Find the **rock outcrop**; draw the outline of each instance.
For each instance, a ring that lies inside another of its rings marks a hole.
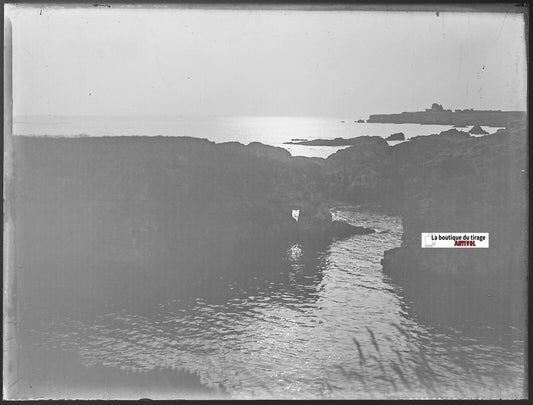
[[[351,147],[338,151],[327,158],[325,162],[324,173],[324,186],[328,195],[336,199],[357,202],[377,202],[387,198],[388,191],[387,186],[391,168],[390,149],[386,141],[380,137],[363,136],[358,138]]]
[[[442,138],[455,139],[465,139],[470,137],[470,134],[464,131],[461,131],[454,128],[452,128],[452,129],[444,131],[438,134],[439,138],[444,139]],[[429,135],[430,137],[433,136],[433,137],[436,135]],[[428,137],[423,137],[426,138]],[[433,138],[428,138],[431,139]]]
[[[420,302],[420,316],[432,322],[457,323],[461,320],[463,328],[468,319],[500,326],[510,324],[523,330],[525,286],[527,274],[527,133],[524,125],[520,124],[481,138],[458,135],[420,137],[392,148],[396,194],[404,230],[401,247],[386,251],[382,261],[384,272],[404,287],[404,292],[412,299]],[[489,249],[421,249],[421,232],[489,232],[490,244]]]
[[[392,134],[386,138],[384,139],[387,141],[401,141],[405,140],[405,136],[404,133],[400,132],[398,133],[396,133]]]
[[[353,146],[337,152],[326,159],[323,168],[323,192],[327,197],[359,203],[372,202],[394,210],[402,216],[404,232],[401,247],[385,252],[382,263],[385,272],[396,282],[402,285],[412,299],[420,299],[428,319],[438,320],[444,314],[456,313],[444,321],[449,323],[451,318],[489,319],[503,324],[523,319],[523,306],[513,298],[524,297],[527,263],[527,133],[524,120],[507,121],[508,128],[480,138],[473,137],[468,132],[452,129],[434,135],[413,137],[410,141],[389,147],[384,139],[376,137],[356,137]],[[422,249],[420,243],[421,232],[488,232],[490,236],[490,249]],[[438,306],[432,305],[431,300],[438,302]],[[441,310],[450,306],[450,311]]]
[[[400,186],[399,200],[404,229],[404,234],[401,248],[387,254],[383,262],[386,272],[428,272],[446,274],[490,275],[490,277],[515,278],[519,276],[524,239],[527,198],[527,179],[526,140],[524,127],[512,127],[507,130],[481,138],[475,138],[451,133],[444,137],[440,135],[417,138],[392,148],[393,165],[396,181]],[[452,249],[420,249],[420,232],[463,232],[490,232],[491,249],[462,250]]]
[[[97,303],[105,306],[120,294],[135,299],[150,297],[150,291],[161,291],[186,282],[190,274],[231,271],[241,249],[248,256],[268,255],[270,245],[275,250],[298,238],[333,238],[363,232],[352,225],[334,222],[329,211],[324,168],[325,160],[320,158],[291,157],[285,149],[253,143],[246,146],[235,142],[216,144],[207,140],[183,137],[139,137],[69,138],[15,137],[14,222],[16,230],[15,250],[20,304],[37,317],[40,309],[49,313],[60,313],[61,308],[93,309]],[[292,209],[301,209],[298,223],[292,216]]]
[[[173,285],[173,279],[187,280],[186,275],[232,265],[229,261],[250,240],[272,239],[287,240],[298,236],[297,222],[291,216],[293,207],[322,200],[319,184],[322,159],[292,158],[286,150],[258,144],[243,145],[236,143],[219,144],[196,138],[145,137],[63,138],[14,137],[15,163],[15,251],[21,296],[29,314],[38,314],[37,307],[59,313],[62,307],[93,308],[98,300],[104,306],[107,298],[117,296],[117,285],[121,285],[120,294],[138,296]],[[132,280],[143,280],[142,288]]]
[[[484,130],[481,126],[477,125],[475,125],[470,129],[469,133],[475,135],[483,135],[488,134],[488,132]]]
[[[323,237],[328,235],[332,220],[332,215],[328,207],[321,202],[316,202],[314,203],[308,203],[301,207],[300,210],[297,226],[300,236],[307,237]]]
[[[297,226],[300,238],[304,240],[315,239],[332,239],[345,238],[356,235],[363,235],[376,232],[372,229],[363,227],[355,226],[343,221],[331,219],[333,218],[328,206],[322,203],[311,203],[300,209],[300,212]]]

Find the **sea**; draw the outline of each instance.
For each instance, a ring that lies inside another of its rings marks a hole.
[[[514,327],[473,321],[455,312],[456,323],[430,322],[420,316],[421,305],[383,272],[381,262],[384,251],[401,245],[402,218],[375,207],[340,203],[332,209],[333,218],[377,230],[371,235],[358,235],[317,246],[304,243],[290,243],[276,253],[271,262],[252,258],[242,261],[243,268],[235,268],[235,274],[218,274],[216,269],[198,277],[186,289],[176,285],[174,297],[166,297],[146,311],[141,305],[118,305],[108,312],[81,318],[75,313],[60,318],[50,315],[24,332],[23,340],[28,353],[74,353],[79,359],[79,367],[89,369],[98,365],[123,372],[149,373],[166,368],[183,368],[197,374],[205,386],[222,386],[229,398],[250,399],[522,398],[525,390],[525,339]],[[358,123],[352,118],[251,117],[239,118],[163,118],[107,119],[85,118],[55,118],[14,120],[14,133],[18,135],[91,136],[128,135],[195,136],[218,142],[238,141],[245,144],[255,141],[286,148],[295,156],[327,156],[339,149],[334,147],[303,147],[283,144],[292,139],[351,137],[369,135],[385,137],[396,132],[403,132],[407,138],[441,132],[450,126],[436,126]],[[55,384],[41,388],[40,392],[27,388],[27,395],[40,397],[69,396],[57,388],[62,378],[58,375]],[[70,395],[88,398],[126,398],[112,391],[100,392],[93,386]],[[180,398],[180,393],[161,392],[150,397],[156,399]],[[440,312],[454,312],[453,308],[441,307]],[[130,391],[130,399],[138,399],[136,392]],[[497,128],[485,128],[491,133]]]
[[[394,133],[403,132],[407,140],[416,136],[437,134],[453,127],[446,125],[360,123],[353,117],[207,117],[176,116],[148,117],[137,116],[133,117],[115,116],[105,117],[85,116],[15,116],[13,122],[13,135],[66,136],[183,136],[204,138],[217,143],[228,142],[239,142],[246,145],[252,142],[258,142],[287,149],[293,156],[326,157],[339,150],[348,147],[291,145],[285,143],[297,140],[348,138],[363,136],[377,136],[385,138]],[[494,133],[500,128],[484,127],[487,132]],[[473,127],[467,126],[458,130],[468,131]],[[390,141],[390,146],[403,141]]]

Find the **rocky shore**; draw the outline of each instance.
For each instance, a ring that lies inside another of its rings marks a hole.
[[[142,292],[127,280],[145,275],[148,292],[162,274],[172,278],[176,271],[204,271],[207,268],[232,268],[230,257],[250,240],[297,240],[299,238],[335,238],[374,231],[333,221],[328,203],[334,199],[353,203],[376,203],[402,215],[404,231],[401,247],[386,252],[382,261],[385,274],[403,284],[414,283],[414,291],[431,290],[425,287],[441,276],[456,283],[524,283],[527,253],[527,139],[524,121],[508,122],[507,129],[479,138],[455,129],[431,136],[421,136],[391,147],[382,137],[361,137],[352,140],[352,146],[325,158],[292,157],[286,150],[254,143],[247,146],[235,142],[219,144],[197,138],[144,137],[69,138],[14,137],[15,162],[15,260],[18,269],[18,288],[23,290],[21,307],[37,313],[36,308],[59,310],[62,305],[83,305],[85,299],[103,298],[123,282],[122,290],[134,296]],[[420,249],[420,232],[488,232],[490,235],[490,249]],[[52,299],[57,308],[49,308],[50,298],[59,290],[67,292],[63,300]],[[218,262],[210,263],[202,252],[209,251]],[[297,222],[292,215],[293,210],[300,210]],[[155,260],[163,269],[151,269]]]
[[[392,153],[395,181],[399,186],[399,201],[404,229],[402,247],[386,254],[383,262],[385,271],[396,272],[418,272],[478,275],[510,279],[523,276],[524,253],[527,211],[527,186],[526,131],[524,125],[516,124],[493,135],[477,138],[447,132],[444,139],[442,134],[414,139],[407,143],[392,147]],[[455,232],[468,228],[475,232],[488,232],[491,236],[491,248],[484,250],[468,250],[456,251],[420,249],[420,232]]]
[[[326,159],[324,167],[325,191],[328,196],[357,203],[372,202],[398,213],[402,218],[404,232],[401,246],[385,252],[382,262],[384,271],[395,282],[402,286],[407,298],[419,303],[420,315],[429,322],[459,325],[467,319],[474,319],[494,325],[512,325],[520,330],[524,329],[527,270],[527,215],[528,207],[527,184],[527,130],[524,120],[507,122],[507,128],[492,135],[473,137],[468,133],[454,129],[430,136],[419,136],[398,145],[388,146],[386,141],[377,137],[361,137],[356,145],[337,152]],[[490,247],[486,249],[421,249],[421,232],[487,232],[490,236]]]
[[[475,318],[478,322],[489,321],[493,325],[511,325],[522,330],[525,326],[527,263],[527,132],[524,123],[515,123],[493,135],[476,138],[460,135],[443,137],[439,135],[418,138],[392,148],[394,173],[392,177],[397,186],[397,197],[404,230],[401,247],[384,252],[383,270],[404,287],[404,292],[424,309],[421,313],[426,320],[448,324]],[[491,246],[487,249],[421,249],[421,232],[489,232]]]
[[[341,225],[333,221],[327,205],[324,170],[325,159],[293,157],[284,149],[253,143],[247,146],[234,142],[219,144],[196,138],[144,137],[66,138],[14,137],[15,170],[14,187],[15,261],[20,310],[38,319],[41,311],[60,314],[63,309],[79,307],[80,311],[118,301],[117,291],[128,300],[149,299],[151,292],[169,289],[176,280],[187,280],[187,275],[206,271],[217,272],[232,271],[234,257],[243,249],[277,249],[274,242],[313,238],[324,239],[348,236],[367,231],[346,223]],[[299,222],[292,217],[292,210],[300,210]]]

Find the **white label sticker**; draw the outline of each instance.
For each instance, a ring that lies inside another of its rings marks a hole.
[[[424,248],[489,248],[489,233],[479,233],[465,232],[449,233],[430,232],[426,233],[421,233],[421,247]]]

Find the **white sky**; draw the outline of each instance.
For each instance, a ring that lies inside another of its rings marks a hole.
[[[448,108],[526,110],[526,68],[524,22],[521,14],[449,13],[342,11],[253,10],[58,8],[11,8],[5,9],[13,28],[13,91],[15,115],[304,115],[365,117],[369,114],[421,110],[438,101]]]

